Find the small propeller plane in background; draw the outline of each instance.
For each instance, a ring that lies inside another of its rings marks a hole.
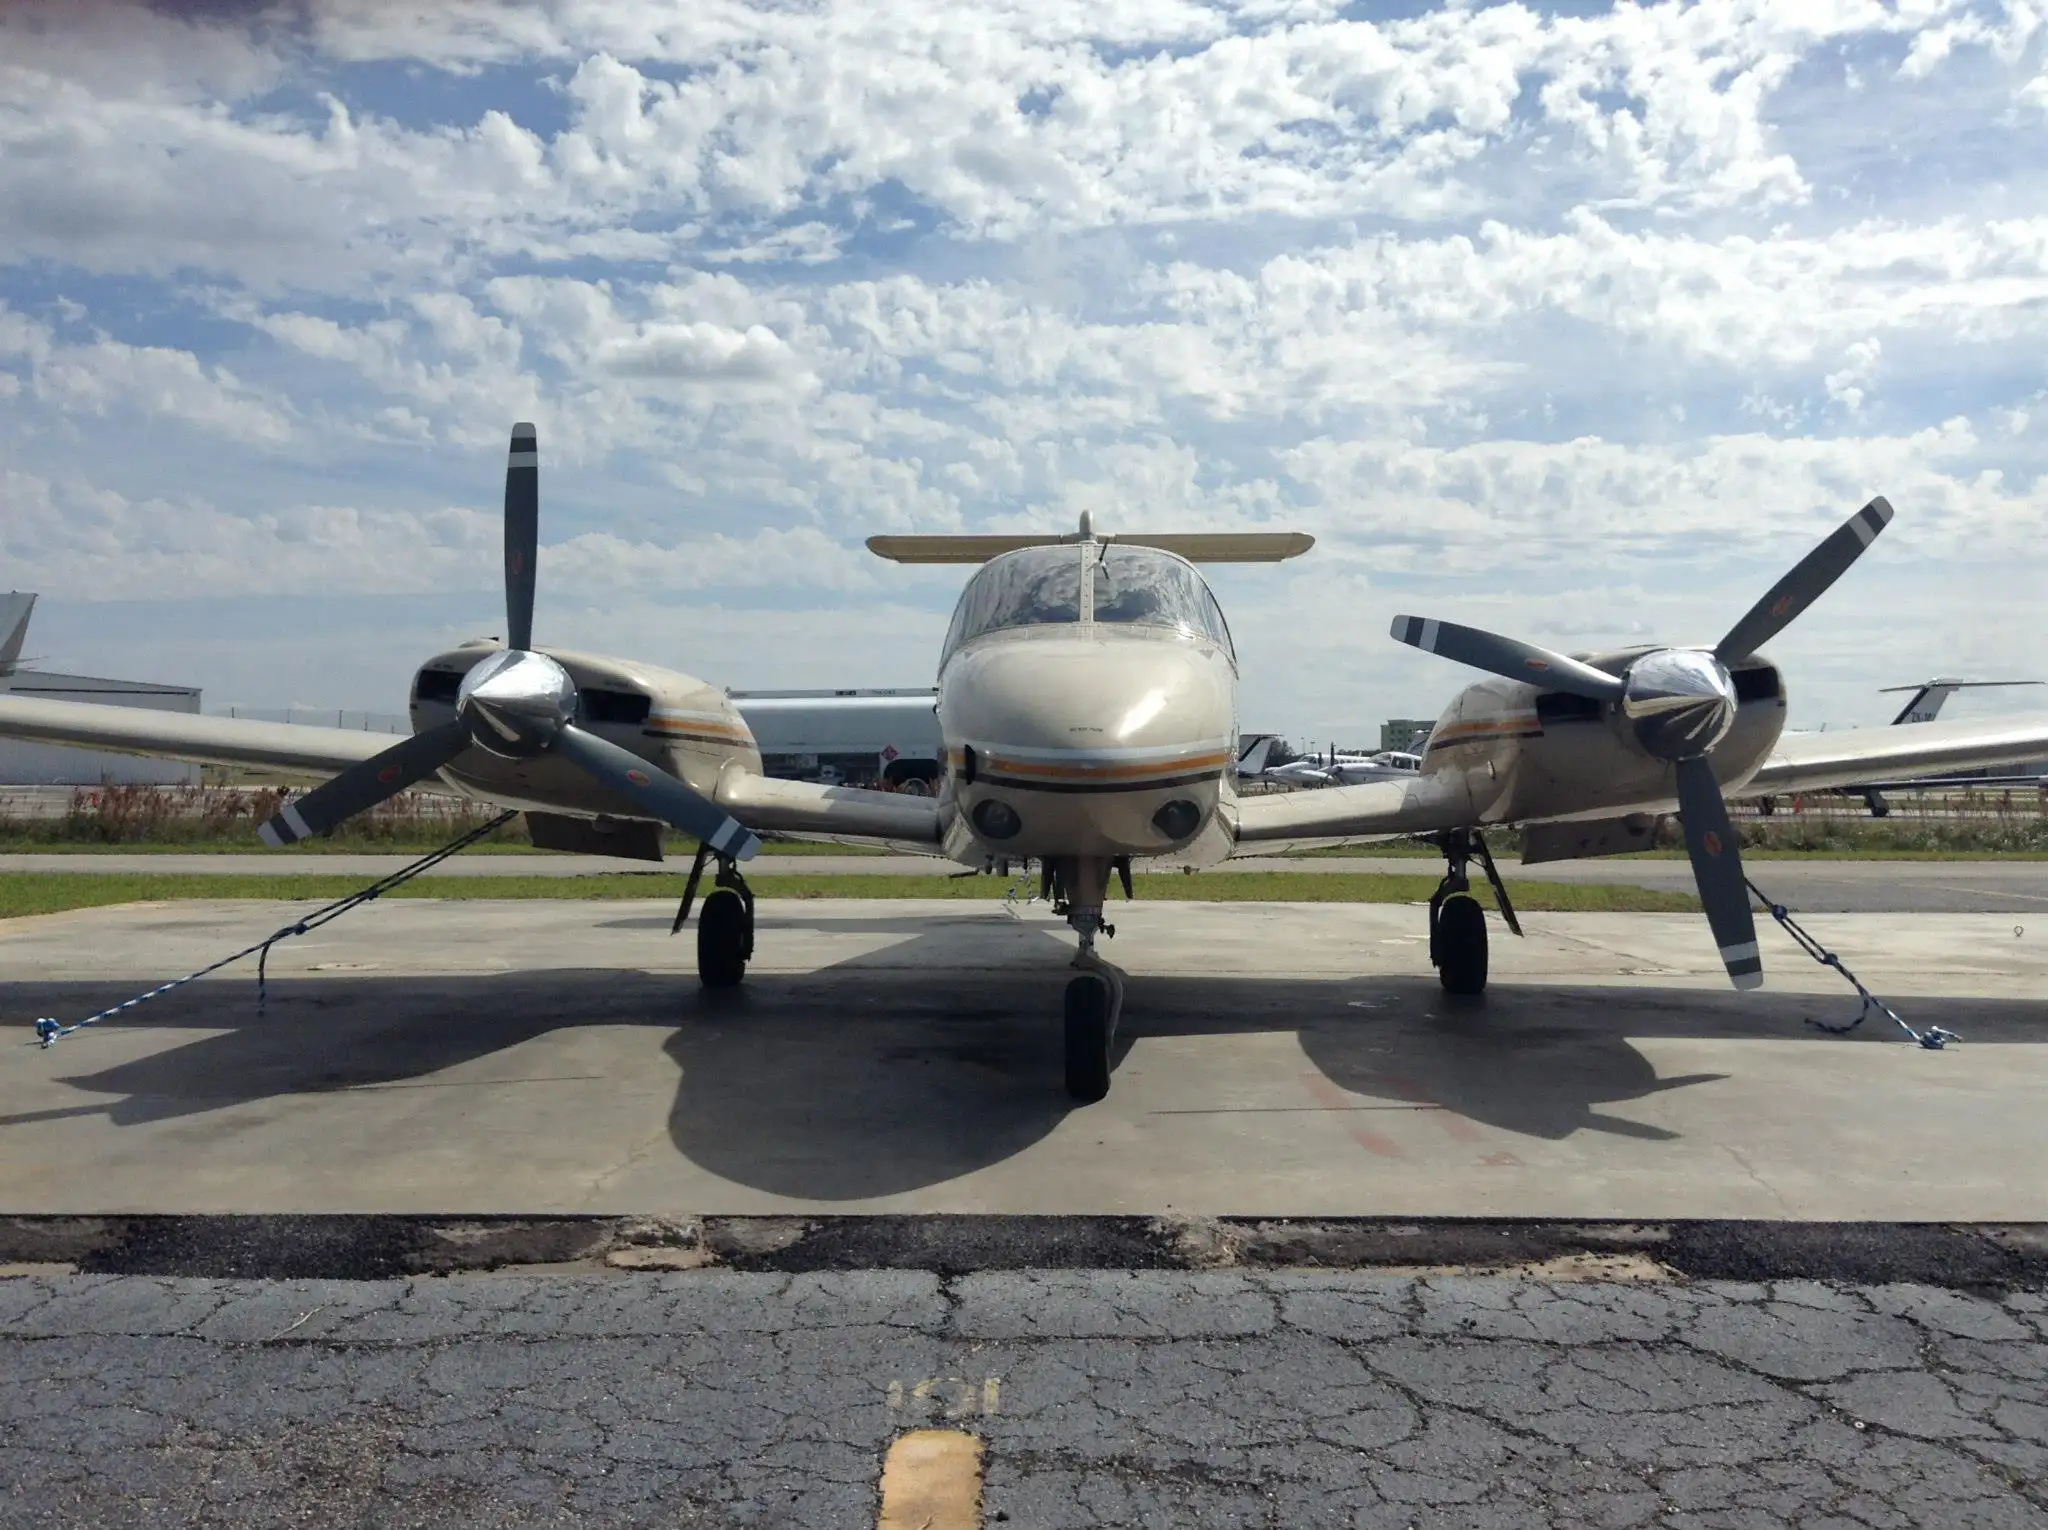
[[[716,867],[696,928],[699,975],[712,988],[740,983],[754,948],[753,896],[740,870],[765,833],[877,845],[942,856],[975,869],[1037,861],[1046,894],[1079,938],[1064,1004],[1065,1085],[1081,1101],[1106,1094],[1125,979],[1096,952],[1112,879],[1129,895],[1134,860],[1207,867],[1235,856],[1417,835],[1435,841],[1447,866],[1428,913],[1432,957],[1445,990],[1476,995],[1487,983],[1487,923],[1469,884],[1475,858],[1520,933],[1482,834],[1495,825],[1607,824],[1678,809],[1709,926],[1735,986],[1756,987],[1763,972],[1728,798],[2008,763],[2048,753],[2048,722],[1940,724],[1787,735],[1785,678],[1759,650],[1843,574],[1893,517],[1876,498],[1820,544],[1711,647],[1641,647],[1568,656],[1453,623],[1400,615],[1395,639],[1488,673],[1455,696],[1428,739],[1420,769],[1365,783],[1240,798],[1236,788],[1239,665],[1225,618],[1197,563],[1291,559],[1313,546],[1302,533],[1098,535],[1085,515],[1073,535],[871,537],[869,548],[896,562],[974,565],[937,659],[945,776],[931,798],[768,778],[748,726],[723,688],[639,662],[533,646],[539,502],[537,433],[524,423],[513,430],[505,498],[506,641],[476,641],[426,660],[413,680],[410,737],[384,748],[375,734],[0,696],[0,736],[328,776],[262,827],[273,846],[316,835],[421,782],[530,814],[537,842],[658,855],[661,824],[700,842],[684,897],[685,917],[704,871]]]

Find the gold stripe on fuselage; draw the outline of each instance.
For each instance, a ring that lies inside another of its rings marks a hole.
[[[1535,713],[1527,713],[1513,716],[1456,723],[1442,726],[1433,731],[1425,746],[1425,753],[1464,743],[1536,737],[1541,737],[1544,731]]]

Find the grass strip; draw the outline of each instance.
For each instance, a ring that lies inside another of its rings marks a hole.
[[[361,888],[361,878],[314,875],[122,875],[0,873],[0,919],[125,903],[196,900],[333,901]],[[1151,876],[1139,880],[1140,901],[1409,903],[1426,901],[1436,885],[1436,876],[1262,872],[1212,872],[1193,876]],[[570,878],[552,876],[419,879],[385,896],[403,898],[605,901],[679,898],[682,876],[621,874]],[[1000,901],[1014,884],[991,876],[787,875],[762,883],[763,898],[943,899]],[[1624,886],[1529,883],[1513,890],[1517,908],[1527,911],[1658,912],[1698,909],[1692,895]],[[1479,896],[1491,906],[1490,893],[1482,887]]]

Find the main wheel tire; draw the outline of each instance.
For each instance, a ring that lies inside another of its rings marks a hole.
[[[735,987],[743,979],[751,945],[751,920],[744,901],[738,893],[722,887],[713,891],[703,900],[698,917],[697,948],[700,979],[707,988],[717,989]]]
[[[1110,984],[1098,975],[1080,975],[1071,980],[1065,989],[1064,1012],[1065,1082],[1069,1096],[1085,1104],[1102,1100],[1109,1090],[1113,1008]]]
[[[1478,995],[1485,989],[1488,973],[1488,940],[1483,908],[1471,893],[1453,893],[1442,902],[1433,933],[1432,948],[1438,967],[1441,984],[1445,992],[1456,995]]]

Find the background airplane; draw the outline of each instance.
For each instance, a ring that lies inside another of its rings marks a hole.
[[[1453,623],[1402,615],[1392,625],[1396,639],[1489,673],[1457,694],[1430,735],[1420,768],[1364,783],[1241,798],[1236,791],[1238,661],[1224,614],[1195,562],[1289,559],[1313,545],[1304,534],[1098,536],[1087,517],[1067,536],[874,537],[870,549],[896,561],[974,565],[939,655],[936,700],[946,771],[932,798],[767,778],[749,728],[724,689],[642,662],[533,647],[538,514],[537,434],[525,423],[513,429],[505,501],[506,642],[475,641],[426,660],[411,689],[412,736],[388,747],[364,733],[0,696],[0,733],[47,742],[329,775],[263,827],[273,845],[321,833],[413,784],[428,782],[549,821],[677,827],[699,840],[679,927],[708,868],[716,871],[696,929],[700,978],[714,988],[739,983],[754,949],[753,896],[739,868],[767,832],[941,853],[969,868],[1036,860],[1047,896],[1079,937],[1064,1006],[1067,1090],[1084,1101],[1105,1094],[1124,978],[1096,953],[1112,881],[1130,896],[1132,862],[1146,858],[1195,867],[1296,847],[1426,835],[1443,850],[1447,870],[1428,911],[1432,958],[1447,991],[1476,994],[1487,982],[1487,926],[1468,873],[1476,858],[1514,920],[1481,832],[1498,824],[1598,823],[1679,808],[1707,921],[1737,987],[1760,983],[1761,965],[1726,795],[1830,788],[1887,776],[2001,764],[2048,752],[2048,721],[1927,725],[1785,735],[1785,678],[1759,650],[1841,575],[1892,519],[1889,504],[1875,499],[1811,552],[1712,647],[1644,647],[1568,656]]]

